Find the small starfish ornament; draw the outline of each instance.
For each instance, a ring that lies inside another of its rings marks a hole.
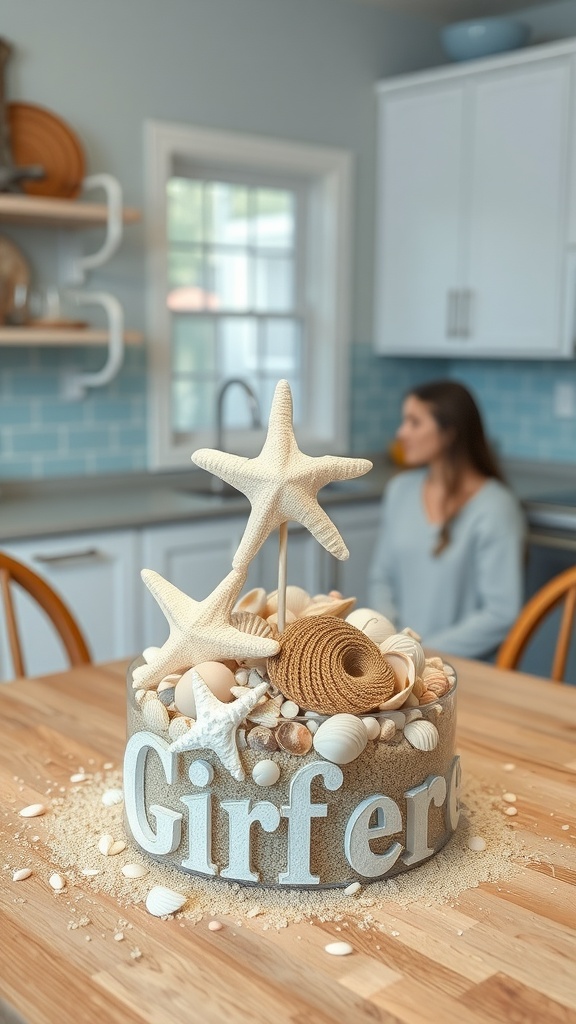
[[[214,751],[223,765],[237,781],[243,781],[245,777],[236,742],[236,729],[252,710],[267,690],[267,683],[262,683],[232,702],[224,703],[216,698],[199,674],[192,670],[191,677],[197,716],[196,721],[189,730],[170,745],[170,751],[176,753],[190,750],[209,749]]]
[[[349,553],[337,529],[317,501],[317,492],[329,482],[357,478],[373,468],[369,460],[332,456],[310,457],[299,450],[293,430],[292,396],[288,382],[281,379],[276,387],[271,409],[266,439],[260,454],[252,459],[225,453],[212,449],[199,449],[191,455],[194,462],[238,489],[249,498],[252,507],[246,528],[232,563],[235,568],[246,567],[269,535],[285,521],[294,520],[302,525],[331,553],[341,560],[346,559]]]
[[[133,688],[150,689],[166,675],[208,661],[242,658],[266,658],[278,652],[278,641],[241,632],[230,624],[230,614],[246,578],[246,570],[232,570],[208,597],[198,603],[154,571],[145,569],[140,574],[169,622],[170,630],[168,639],[149,663],[136,668],[133,673]]]

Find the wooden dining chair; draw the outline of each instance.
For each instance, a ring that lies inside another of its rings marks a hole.
[[[557,682],[563,682],[576,610],[576,564],[556,576],[538,590],[523,608],[499,650],[496,659],[496,665],[501,668],[512,669],[516,668],[528,644],[536,630],[547,616],[558,606],[563,604],[562,612],[552,664],[550,678]]]
[[[14,673],[17,677],[26,675],[25,662],[17,619],[15,604],[12,591],[15,586],[26,592],[43,610],[50,620],[62,643],[66,652],[71,666],[91,663],[91,655],[86,641],[80,628],[70,610],[48,583],[27,566],[0,551],[0,592],[6,625],[6,633],[11,655]]]

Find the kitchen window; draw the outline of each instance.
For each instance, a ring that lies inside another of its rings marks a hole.
[[[293,390],[295,430],[303,451],[346,451],[348,442],[347,405],[348,283],[350,156],[342,151],[215,132],[160,122],[147,124],[150,380],[151,393],[150,460],[153,469],[188,465],[193,449],[216,444],[216,399],[220,386],[229,378],[242,378],[255,390],[265,423],[277,379],[287,378]],[[225,400],[223,446],[240,454],[252,455],[260,449],[265,431],[254,429],[248,406],[240,392],[232,392]]]

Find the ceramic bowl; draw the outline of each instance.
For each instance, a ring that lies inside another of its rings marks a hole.
[[[530,33],[530,26],[511,18],[499,17],[488,17],[481,19],[475,19],[448,24],[441,29],[441,43],[448,57],[455,61],[463,61],[520,48],[527,43]]]

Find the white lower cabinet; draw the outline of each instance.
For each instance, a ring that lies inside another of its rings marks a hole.
[[[246,516],[232,516],[184,523],[176,523],[131,530],[115,530],[35,539],[2,544],[2,549],[44,577],[66,602],[84,631],[94,660],[98,662],[135,656],[148,646],[161,646],[169,636],[165,616],[139,576],[142,568],[151,568],[197,601],[206,598],[231,570],[233,558],[246,525]],[[315,594],[336,588],[366,604],[368,567],[376,539],[380,501],[367,501],[328,510],[350,551],[350,561],[338,562],[303,528],[289,524],[287,580]],[[28,675],[44,675],[67,667],[67,658],[45,614],[22,592],[16,592],[16,603]],[[270,592],[278,587],[278,532],[273,533],[251,564],[243,591],[260,585]],[[3,621],[0,615],[0,680],[13,678]]]
[[[3,544],[2,549],[8,554],[27,565],[46,580],[70,608],[85,634],[94,661],[100,662],[135,655],[141,648],[140,623],[137,608],[140,564],[137,533],[131,529],[93,533],[82,533],[60,537],[49,537]],[[15,599],[28,676],[42,675],[64,669],[68,663],[58,638],[45,615],[25,593],[16,588]],[[12,678],[13,674],[0,616],[0,679]]]

